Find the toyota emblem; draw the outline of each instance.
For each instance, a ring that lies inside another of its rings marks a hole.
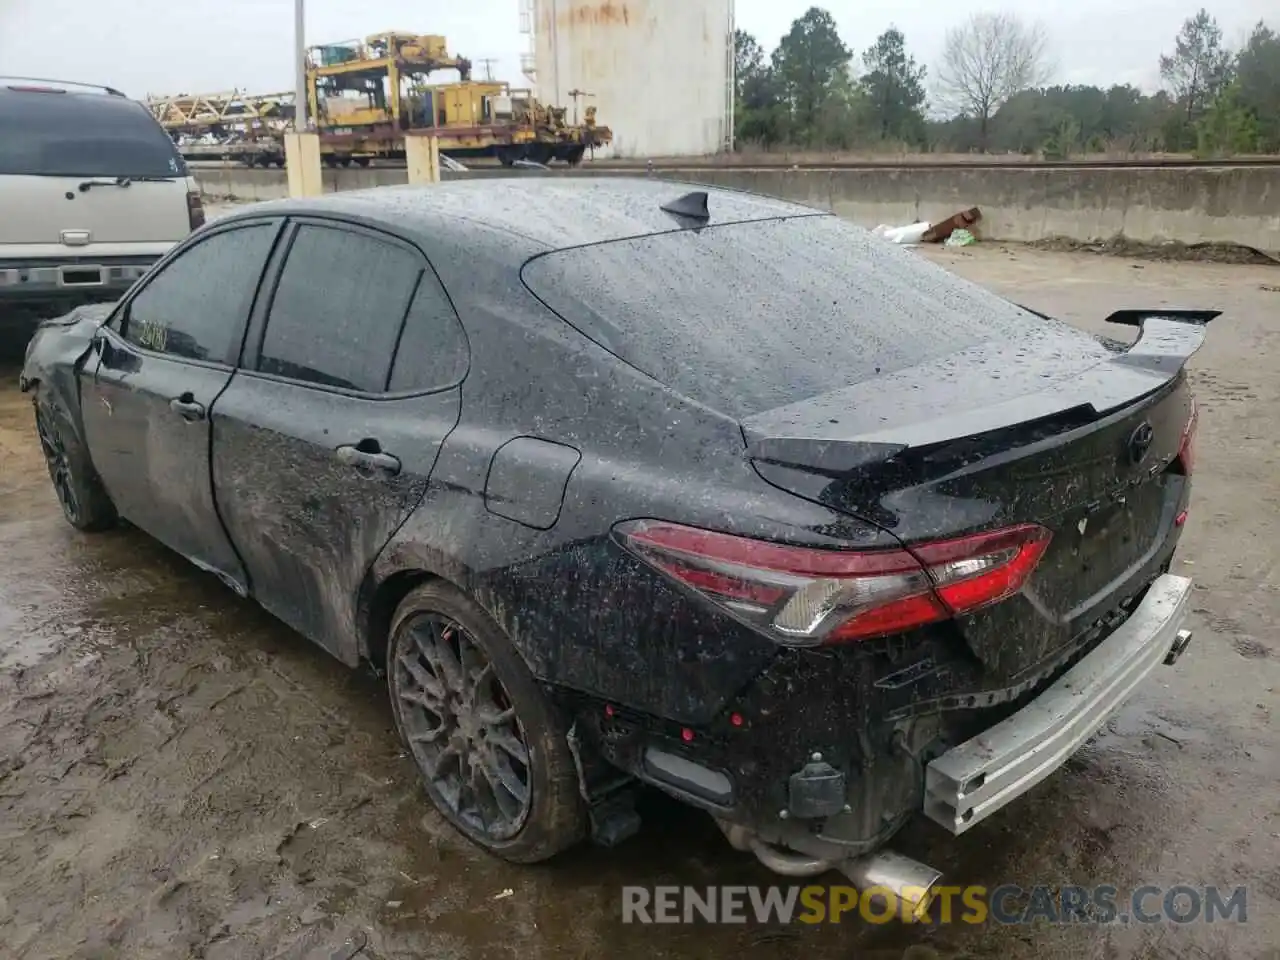
[[[1128,453],[1131,464],[1138,465],[1143,461],[1149,452],[1154,436],[1154,430],[1148,422],[1144,422],[1134,430],[1128,441]]]

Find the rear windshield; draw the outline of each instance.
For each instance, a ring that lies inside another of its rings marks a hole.
[[[140,103],[101,94],[14,91],[0,87],[0,175],[29,175],[99,177],[173,177],[185,175],[185,166],[171,139]]]
[[[708,227],[560,251],[535,258],[522,273],[530,289],[576,328],[630,364],[693,399],[740,418],[949,355],[986,340],[1008,341],[1044,337],[1046,322],[906,250],[829,215]]]

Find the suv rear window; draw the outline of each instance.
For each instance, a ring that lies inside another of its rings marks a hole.
[[[1015,341],[1044,335],[1046,322],[1001,298],[836,217],[823,215],[714,226],[558,251],[533,259],[522,272],[528,288],[580,331],[628,363],[684,395],[738,419],[945,356],[984,341]]]
[[[95,177],[173,177],[186,175],[186,166],[171,139],[141,104],[124,98],[102,94],[25,91],[0,88],[0,175],[30,175]]]

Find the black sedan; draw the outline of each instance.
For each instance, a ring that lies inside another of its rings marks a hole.
[[[614,843],[637,829],[632,787],[649,783],[713,814],[735,845],[792,876],[839,867],[861,882],[926,889],[938,874],[880,849],[917,812],[960,834],[1054,771],[1153,668],[1183,652],[1189,580],[1168,573],[1189,500],[1195,409],[1183,368],[1214,312],[1129,310],[1110,319],[1142,329],[1132,345],[1096,338],[1002,299],[830,215],[773,199],[652,180],[608,177],[489,180],[368,191],[253,206],[197,231],[112,307],[83,309],[43,325],[29,348],[21,385],[33,392],[39,437],[67,520],[83,530],[104,530],[122,516],[353,666],[367,661],[386,676],[394,716],[434,803],[464,835],[512,862],[544,860],[587,835]]]

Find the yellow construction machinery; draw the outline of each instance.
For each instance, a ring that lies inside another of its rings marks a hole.
[[[595,107],[586,108],[582,122],[568,120],[566,108],[541,105],[528,90],[513,89],[505,83],[472,80],[470,60],[450,54],[444,36],[385,31],[360,40],[313,46],[308,52],[307,79],[308,114],[320,140],[322,158],[328,165],[368,165],[373,159],[404,159],[406,136],[436,136],[442,153],[455,158],[490,156],[508,165],[522,159],[547,164],[555,159],[576,165],[591,148],[611,142],[611,129],[597,124]],[[290,93],[254,95],[232,90],[226,93],[148,98],[147,105],[189,159],[236,159],[264,166],[284,164],[282,133],[294,122],[294,96]],[[457,71],[457,81],[430,84],[431,74],[444,70]]]
[[[543,106],[526,90],[514,90],[504,83],[471,80],[471,61],[448,53],[445,37],[386,31],[359,41],[314,46],[309,52],[307,76],[310,115],[320,136],[322,157],[331,165],[366,164],[373,158],[403,158],[405,136],[436,136],[440,151],[454,157],[494,156],[506,165],[522,159],[545,163],[558,159],[576,165],[590,148],[610,142],[611,130],[595,123],[595,110],[589,107],[584,124],[568,124],[564,108]],[[430,84],[429,75],[440,70],[457,70],[457,82]]]
[[[239,158],[251,163],[284,165],[280,136],[294,121],[293,93],[253,94],[233,90],[210,94],[188,94],[148,97],[145,104],[189,159]]]
[[[293,117],[292,94],[287,93],[252,95],[234,90],[229,92],[211,94],[148,98],[146,104],[158,121],[168,129],[191,133],[208,131],[216,133],[259,128],[281,130]]]

